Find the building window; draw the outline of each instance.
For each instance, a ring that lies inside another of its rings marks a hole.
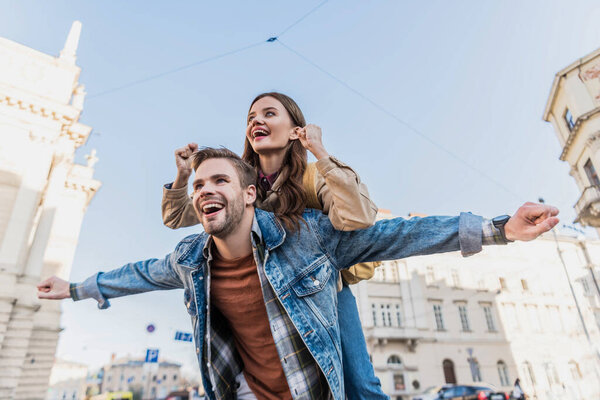
[[[459,305],[458,307],[459,313],[462,329],[464,331],[470,331],[470,327],[467,313],[467,309],[466,305]]]
[[[443,360],[443,370],[445,379],[445,383],[450,384],[456,384],[457,382],[455,373],[454,368],[454,363],[450,359],[447,359]]]
[[[529,291],[529,288],[528,283],[526,279],[521,279],[522,290],[523,289],[525,291]]]
[[[394,380],[394,390],[397,391],[403,391],[406,389],[405,384],[404,375],[402,374],[394,374],[393,378]]]
[[[523,364],[523,368],[522,369],[529,385],[530,386],[534,386],[536,385],[536,381],[533,369],[531,364],[527,361],[526,360]]]
[[[433,309],[435,318],[436,326],[437,331],[441,331],[445,330],[444,325],[442,313],[442,309],[441,304],[433,304]]]
[[[396,314],[396,320],[398,328],[403,326],[402,319],[401,310],[401,306],[400,304],[396,304],[395,306]]]
[[[501,360],[497,362],[497,367],[500,380],[501,386],[510,386],[511,382],[508,374],[508,370],[507,366],[504,361]]]
[[[476,358],[472,358],[469,360],[470,362],[472,376],[472,380],[475,382],[481,382],[482,380],[479,362],[478,362]]]
[[[571,111],[567,108],[565,111],[564,118],[567,125],[570,131],[574,128],[575,124]]]
[[[400,366],[402,363],[401,358],[397,355],[390,355],[392,356],[388,357],[387,362],[388,365]]]
[[[177,379],[177,375],[173,375],[173,380],[176,381]]]
[[[591,289],[587,276],[585,276],[581,278],[581,282],[584,294],[587,296],[591,295],[592,293]]]
[[[426,275],[426,283],[429,285],[433,285],[435,281],[435,274],[433,266],[427,266]]]
[[[380,307],[383,325],[384,326],[391,326],[391,308],[390,304],[381,304]]]
[[[373,326],[377,326],[377,308],[376,304],[372,304],[372,312],[373,322]]]
[[[492,312],[491,307],[492,306],[487,305],[483,305],[483,309],[485,316],[488,331],[495,332],[496,330],[495,323]]]
[[[507,286],[505,278],[501,277],[499,277],[499,281],[500,287],[501,289],[506,290],[507,288]]]
[[[584,170],[588,178],[590,185],[595,186],[600,186],[600,179],[597,174],[594,166],[591,161],[591,159],[588,159],[584,165]]]
[[[560,382],[556,369],[552,363],[549,362],[544,364],[544,367],[546,375],[549,385],[558,385],[561,383]]]
[[[452,281],[453,287],[458,288],[462,287],[461,286],[459,273],[457,269],[452,269],[451,272]]]

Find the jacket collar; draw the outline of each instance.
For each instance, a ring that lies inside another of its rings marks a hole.
[[[249,240],[254,239],[255,243],[259,243],[263,242],[269,251],[281,245],[284,241],[286,237],[286,233],[280,221],[275,217],[273,213],[256,208],[252,228],[251,236]],[[182,252],[177,261],[178,263],[188,267],[197,268],[201,263],[203,259],[210,261],[211,257],[210,250],[213,240],[212,236],[202,233],[197,235],[193,235],[182,240]]]
[[[267,249],[271,250],[281,245],[284,241],[286,237],[286,233],[280,221],[275,216],[273,213],[256,208],[255,211],[255,222],[258,226],[258,231],[259,237],[262,236],[262,239]]]

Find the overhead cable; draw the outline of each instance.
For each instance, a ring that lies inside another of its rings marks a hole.
[[[150,76],[124,84],[120,86],[87,96],[87,100],[102,96],[150,81],[158,79],[171,74],[219,59],[256,47],[265,43],[265,41],[262,41],[230,51],[201,60]]]
[[[446,148],[408,123],[370,98],[354,88],[344,81],[311,60],[288,45],[284,43],[278,38],[271,38],[289,51],[297,56],[346,88],[367,102],[405,127],[411,132],[417,135],[432,145],[490,181],[519,200],[523,201],[522,197],[517,194],[500,182],[494,178]]]

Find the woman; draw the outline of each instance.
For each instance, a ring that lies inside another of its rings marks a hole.
[[[294,101],[286,95],[272,92],[258,95],[251,104],[247,120],[245,147],[242,158],[256,168],[259,177],[257,207],[273,211],[289,231],[295,231],[302,222],[302,213],[306,207],[322,209],[326,213],[336,229],[351,230],[366,228],[374,223],[377,208],[370,199],[366,187],[352,169],[328,154],[322,143],[320,128],[314,125],[307,125],[300,109]],[[350,399],[387,399],[370,363],[354,297],[346,283],[354,283],[372,276],[374,264],[360,264],[342,272],[344,284],[338,294],[338,317],[340,326],[346,395]],[[187,191],[187,183],[192,171],[187,160],[198,147],[193,143],[176,151],[177,176],[173,184],[165,186],[162,205],[164,224],[174,229],[199,224]],[[316,157],[317,163],[307,165],[307,149]]]

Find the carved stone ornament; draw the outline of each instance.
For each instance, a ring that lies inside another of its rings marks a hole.
[[[594,152],[600,149],[600,131],[598,131],[594,133],[590,135],[590,136],[586,141],[586,147],[588,147]]]

